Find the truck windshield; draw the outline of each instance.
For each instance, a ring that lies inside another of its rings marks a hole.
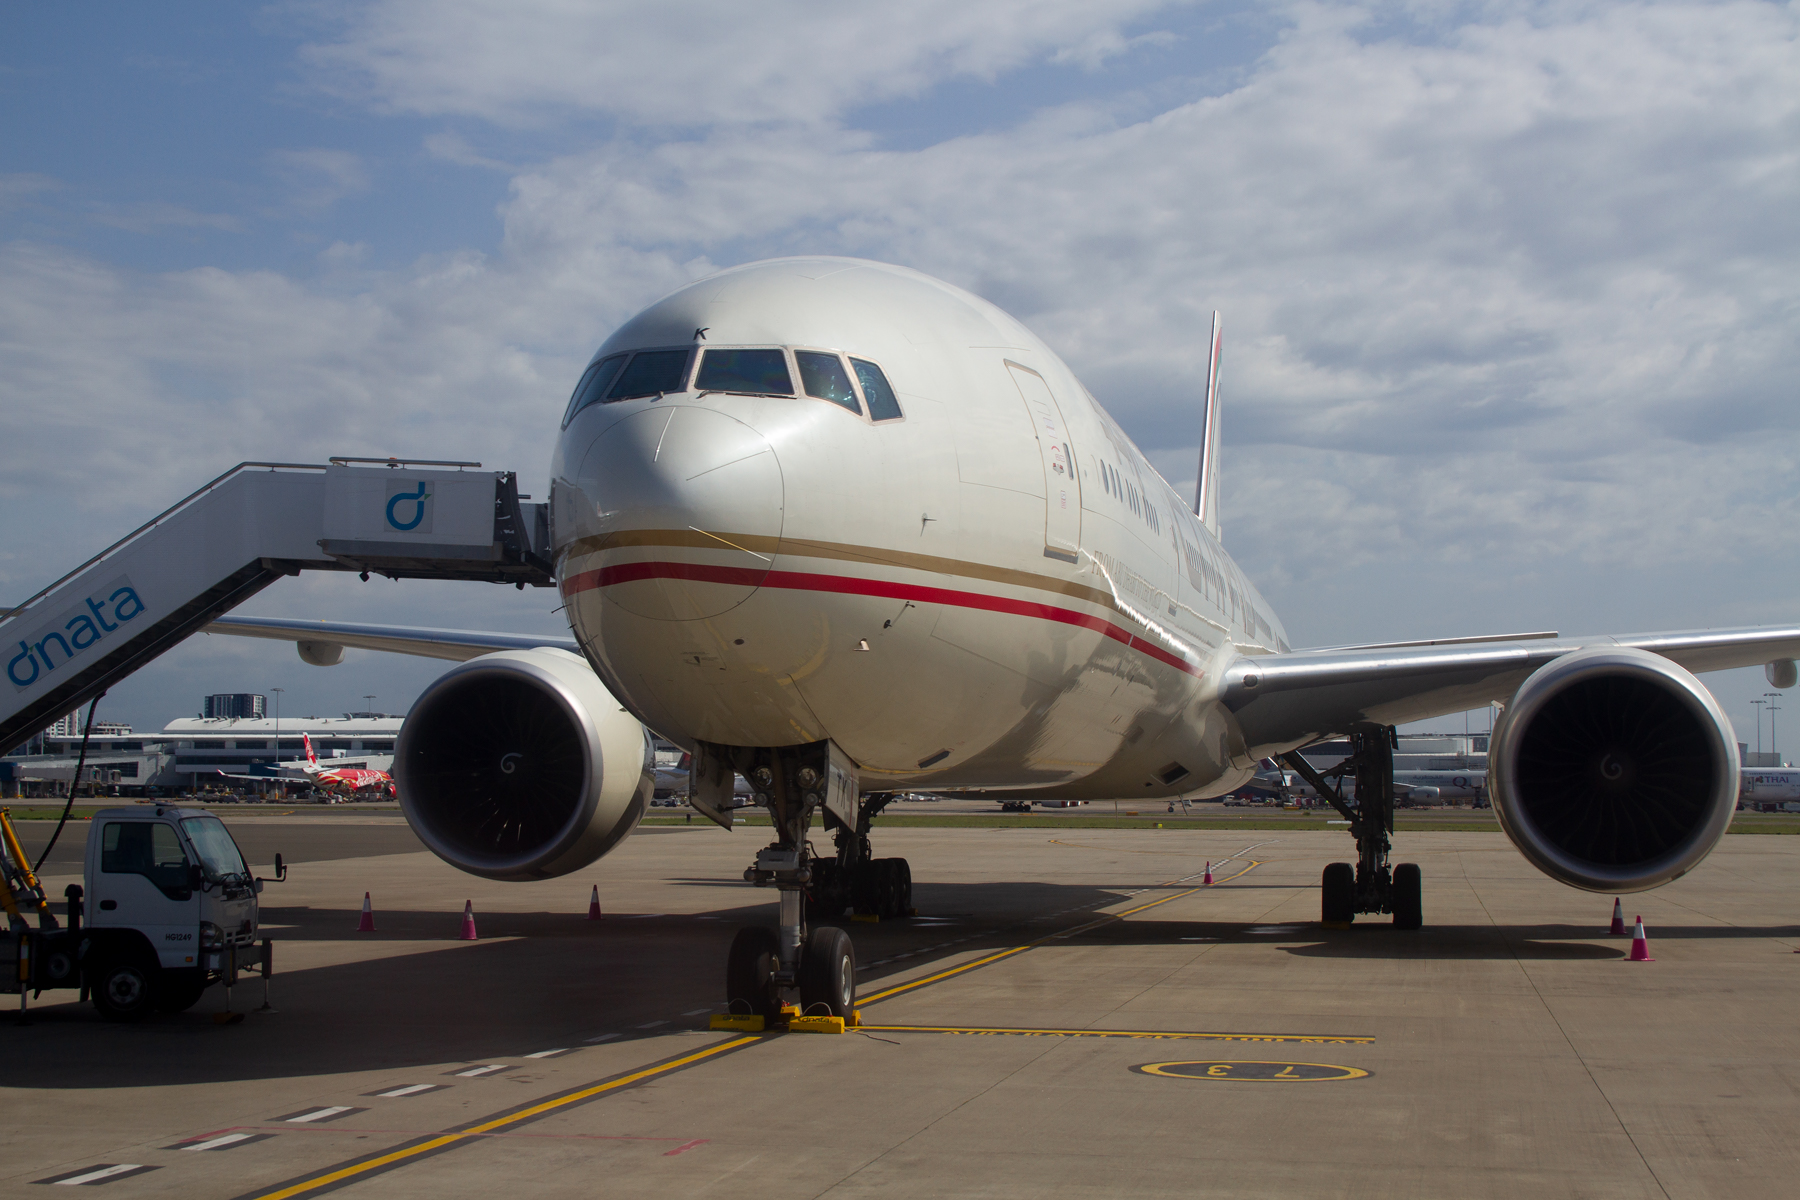
[[[220,820],[214,816],[184,818],[182,825],[197,853],[209,878],[218,881],[234,876],[240,879],[248,877],[248,871],[237,845]]]

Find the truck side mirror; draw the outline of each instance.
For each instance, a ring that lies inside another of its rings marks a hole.
[[[287,868],[282,855],[277,851],[274,860],[276,881],[280,882],[284,882],[287,874]]]

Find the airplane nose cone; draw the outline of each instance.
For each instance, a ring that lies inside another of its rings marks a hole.
[[[569,566],[602,591],[608,600],[641,617],[671,621],[706,619],[730,610],[755,592],[770,568],[783,525],[784,486],[779,462],[769,440],[741,421],[712,409],[667,404],[627,416],[600,434],[585,454],[576,479],[584,500]]]

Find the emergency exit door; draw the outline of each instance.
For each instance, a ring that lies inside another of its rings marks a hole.
[[[1045,556],[1072,563],[1077,562],[1080,543],[1081,503],[1073,449],[1060,408],[1045,379],[1037,372],[1008,360],[1006,364],[1026,406],[1039,447],[1045,484]]]

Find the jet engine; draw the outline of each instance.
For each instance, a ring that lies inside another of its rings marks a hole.
[[[582,658],[557,648],[491,653],[459,665],[435,681],[417,700],[402,729],[393,764],[398,796],[408,822],[428,848],[450,864],[477,876],[511,881],[546,879],[582,869],[612,849],[635,828],[653,792],[653,749],[642,725],[621,707]]]
[[[1738,795],[1739,760],[1734,734],[1710,692],[1686,669],[1647,651],[1620,647],[1578,651],[1550,662],[1528,678],[1509,703],[1490,740],[1488,780],[1493,807],[1506,834],[1526,857],[1552,878],[1587,890],[1627,892],[1657,887],[1690,871],[1712,849],[1731,819]]]

